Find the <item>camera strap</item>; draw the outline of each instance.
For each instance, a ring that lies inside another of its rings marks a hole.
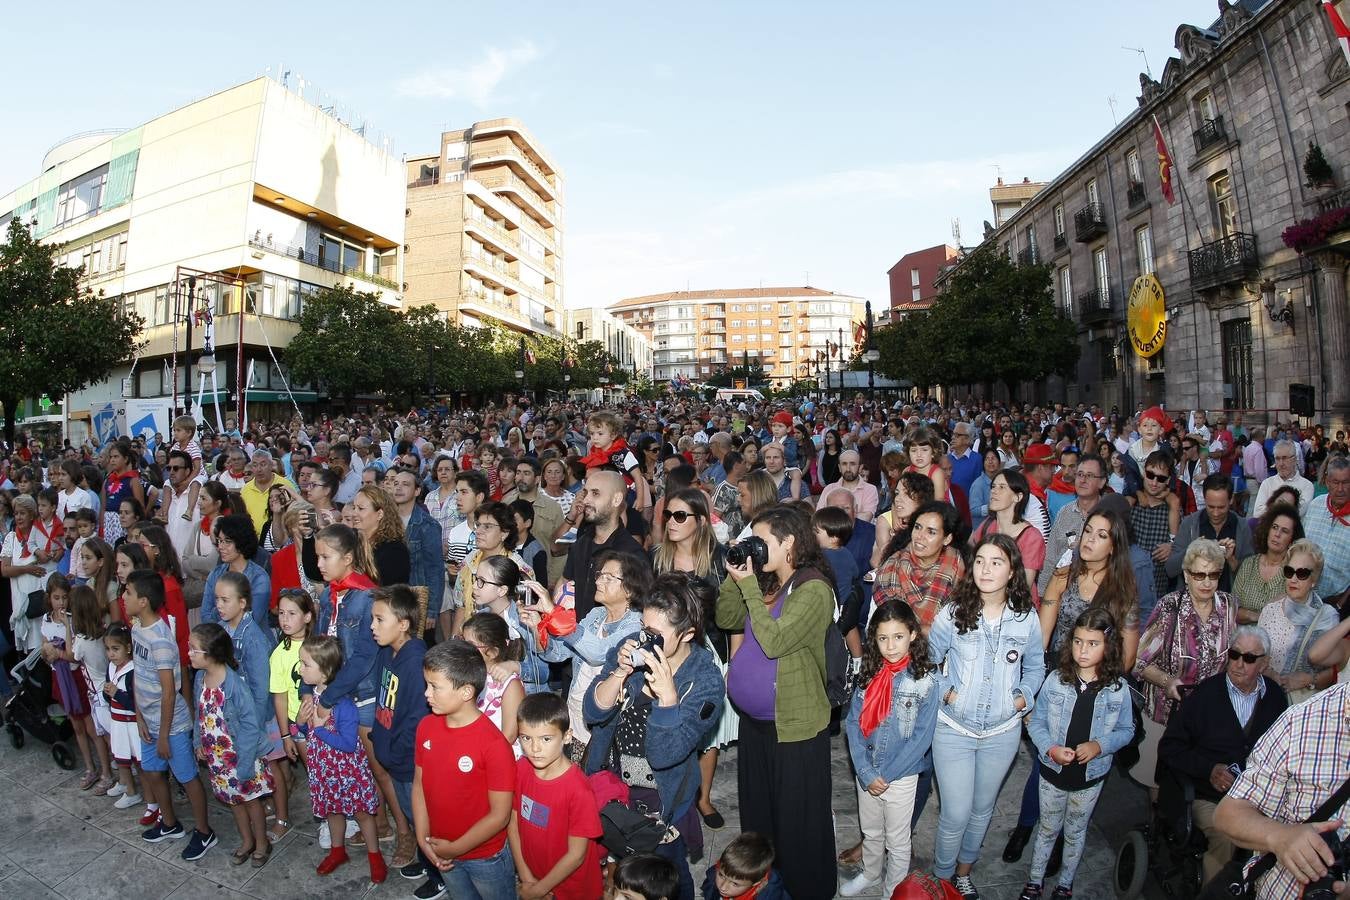
[[[1336,791],[1321,804],[1303,824],[1329,821],[1333,814],[1350,799],[1350,777]],[[1277,864],[1277,858],[1273,852],[1267,852],[1257,859],[1246,872],[1244,879],[1248,884],[1252,884]]]

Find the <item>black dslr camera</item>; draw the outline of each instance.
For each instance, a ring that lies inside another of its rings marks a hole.
[[[636,634],[637,645],[631,650],[630,655],[635,668],[646,668],[648,658],[655,658],[655,650],[664,645],[664,640],[660,634],[648,628],[644,628]]]
[[[1332,852],[1335,862],[1328,868],[1327,875],[1305,886],[1302,897],[1306,900],[1336,900],[1338,894],[1333,888],[1333,883],[1346,880],[1347,874],[1347,864],[1346,847],[1339,837],[1336,831],[1328,831],[1321,835]]]
[[[764,540],[756,536],[751,536],[731,546],[726,553],[726,560],[729,565],[736,566],[741,566],[750,560],[752,569],[758,573],[768,562],[768,549]]]

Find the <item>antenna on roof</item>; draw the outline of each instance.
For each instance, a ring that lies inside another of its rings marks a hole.
[[[1150,79],[1152,79],[1151,70],[1149,66],[1146,51],[1142,48],[1131,47],[1122,45],[1121,49],[1123,49],[1139,53],[1142,56],[1145,68],[1145,72]]]
[[[1118,118],[1116,112],[1117,99],[1114,94],[1107,97],[1107,102],[1111,110],[1114,124],[1118,126]]]
[[[951,232],[954,244],[959,249],[961,246],[961,233],[960,218],[953,218],[951,221]]]

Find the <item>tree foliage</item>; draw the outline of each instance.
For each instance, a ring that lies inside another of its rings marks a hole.
[[[732,366],[723,365],[706,380],[705,385],[716,388],[731,388],[737,380],[744,381],[747,387],[762,385],[768,382],[768,377],[761,363],[756,360],[748,365]]]
[[[128,362],[141,346],[137,341],[143,321],[132,312],[122,312],[120,300],[96,294],[79,284],[84,269],[59,266],[53,261],[58,247],[37,242],[18,217],[10,221],[6,243],[0,249],[0,403],[5,411],[5,439],[13,442],[18,404],[24,398],[46,393],[55,397],[74,392],[105,378],[115,367]]]
[[[966,258],[931,307],[875,331],[875,342],[880,355],[879,372],[910,380],[917,385],[964,384],[1003,382],[1012,394],[1019,382],[1032,381],[1054,374],[1071,375],[1080,355],[1075,323],[1054,306],[1051,267],[1044,265],[1019,266],[988,242]]]

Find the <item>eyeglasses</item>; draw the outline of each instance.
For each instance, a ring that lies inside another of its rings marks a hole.
[[[480,589],[487,585],[500,586],[505,586],[501,583],[487,580],[475,575],[473,578],[473,583],[474,587]]]
[[[169,471],[179,471],[186,470],[188,467],[180,464],[178,465],[170,465],[165,468]]]
[[[1194,450],[1198,449],[1197,445],[1192,443],[1183,444],[1183,449],[1187,451]]]
[[[602,580],[610,580],[622,583],[622,576],[606,572],[601,572],[594,577],[597,584]]]
[[[665,509],[662,515],[664,521],[671,521],[672,519],[678,524],[684,524],[690,517],[696,514],[683,510],[673,510]]]
[[[1075,479],[1094,480],[1100,480],[1105,477],[1105,476],[1087,472],[1079,471],[1075,473]]]
[[[1147,479],[1158,483],[1164,483],[1170,480],[1170,474],[1158,473],[1150,471],[1146,471],[1145,476]]]
[[[1221,571],[1216,571],[1208,572],[1202,571],[1188,570],[1187,574],[1195,581],[1218,581],[1221,576]]]
[[[1313,574],[1313,569],[1301,567],[1297,568],[1287,565],[1283,567],[1283,574],[1286,579],[1296,579],[1301,581],[1305,581],[1311,578]]]
[[[1267,655],[1263,653],[1261,654],[1245,653],[1231,647],[1227,652],[1229,660],[1236,661],[1240,659],[1247,664],[1254,664]]]

